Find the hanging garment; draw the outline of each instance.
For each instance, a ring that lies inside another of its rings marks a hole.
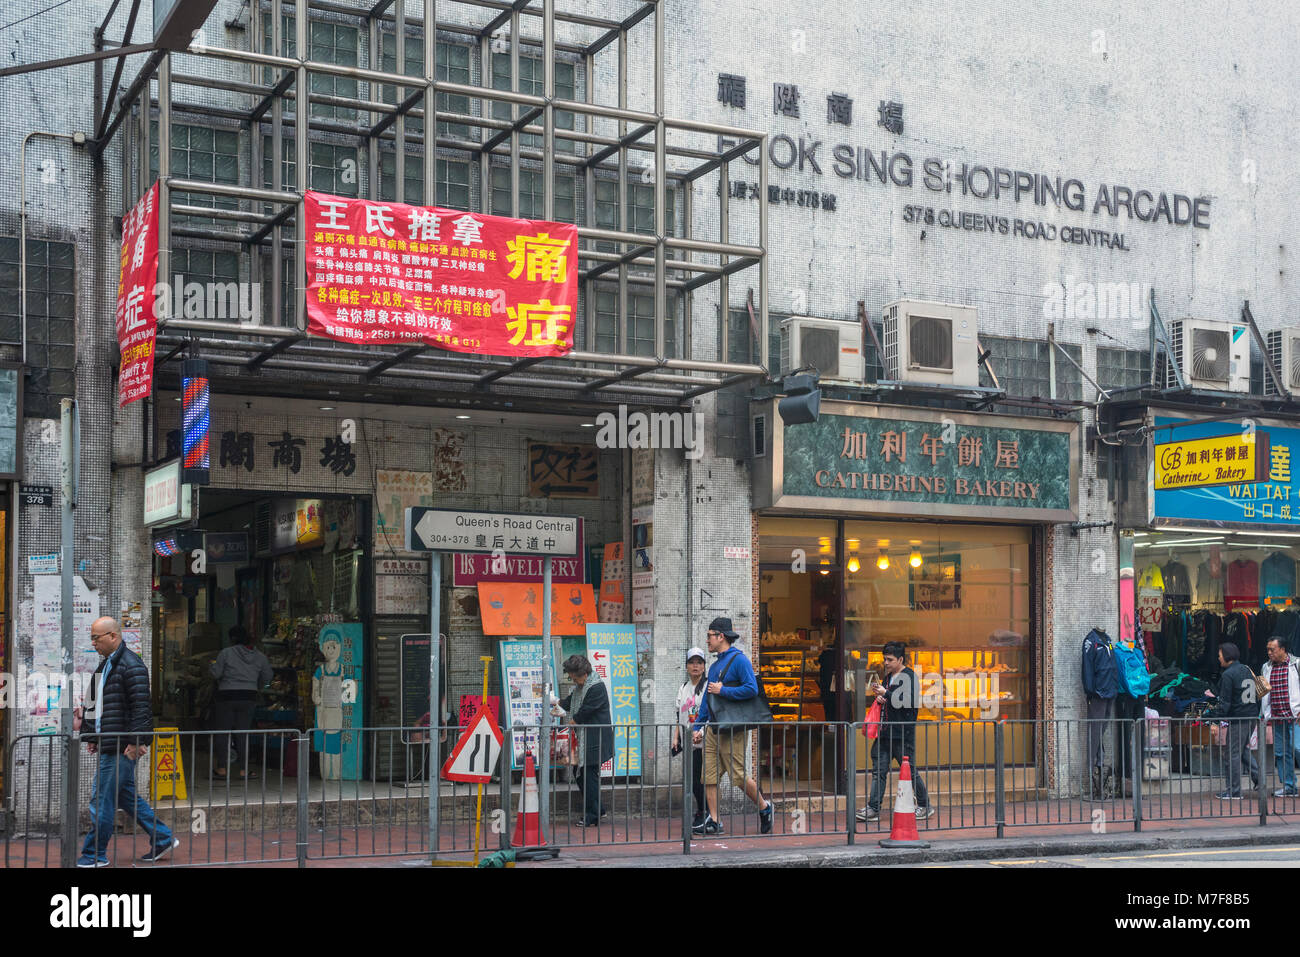
[[[1259,604],[1259,565],[1251,560],[1239,559],[1228,564],[1226,572],[1225,599],[1225,610],[1230,611],[1238,607],[1254,608]]]
[[[1215,574],[1210,561],[1200,563],[1197,570],[1196,581],[1195,603],[1199,605],[1222,605],[1224,598],[1224,584],[1221,574]]]
[[[1186,566],[1176,561],[1171,561],[1162,568],[1166,606],[1184,606],[1191,603],[1192,589],[1190,575]]]
[[[1185,641],[1186,659],[1184,670],[1190,674],[1203,675],[1209,667],[1208,653],[1209,649],[1207,639],[1205,618],[1209,617],[1204,611],[1186,617],[1186,637]]]
[[[1152,588],[1157,589],[1163,592],[1165,588],[1164,580],[1160,566],[1156,564],[1151,564],[1144,569],[1139,577],[1137,585],[1139,589],[1144,588]]]
[[[1221,644],[1230,642],[1236,645],[1240,654],[1245,657],[1250,647],[1250,633],[1249,622],[1246,614],[1241,612],[1232,612],[1225,616]]]
[[[1103,631],[1092,629],[1085,638],[1082,647],[1082,680],[1085,692],[1088,698],[1113,699],[1119,690],[1119,669],[1110,637]]]
[[[1277,618],[1273,626],[1272,635],[1286,638],[1289,651],[1293,655],[1300,653],[1297,643],[1300,639],[1300,613],[1291,609],[1278,612]]]
[[[1296,564],[1294,560],[1282,552],[1275,552],[1260,564],[1261,603],[1265,605],[1264,599],[1271,599],[1280,604],[1279,600],[1296,598]]]

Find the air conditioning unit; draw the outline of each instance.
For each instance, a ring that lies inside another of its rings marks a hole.
[[[913,300],[900,300],[889,304],[884,308],[883,363],[885,380],[970,387],[979,386],[977,326],[977,308],[969,306]]]
[[[1169,328],[1173,354],[1171,360],[1178,365],[1189,388],[1248,394],[1250,385],[1249,338],[1246,325],[1231,322],[1189,319],[1172,321]],[[1169,369],[1167,385],[1171,387],[1177,384],[1172,369]]]
[[[864,372],[862,328],[858,323],[802,317],[791,317],[782,321],[779,327],[780,347],[780,367],[783,374],[810,366],[816,369],[822,382],[841,382],[861,384]]]
[[[1300,328],[1290,328],[1268,332],[1266,339],[1269,355],[1280,374],[1284,388],[1291,394],[1300,394]],[[1265,371],[1264,380],[1264,395],[1278,395],[1271,377]]]

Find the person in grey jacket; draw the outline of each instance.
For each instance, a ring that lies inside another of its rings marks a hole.
[[[217,685],[213,711],[213,730],[239,732],[251,729],[260,689],[268,685],[272,678],[272,669],[266,656],[253,647],[253,639],[243,627],[235,624],[228,632],[231,644],[220,653],[210,668]],[[235,734],[213,739],[215,775],[218,779],[225,779],[228,754],[232,744],[242,764],[247,765],[246,743],[247,735]],[[241,769],[241,778],[256,777],[256,773]]]
[[[1207,689],[1205,695],[1217,698],[1214,706],[1204,717],[1227,720],[1226,754],[1224,763],[1226,789],[1215,797],[1221,800],[1242,800],[1241,778],[1243,769],[1247,770],[1255,787],[1259,786],[1259,769],[1254,757],[1245,746],[1251,732],[1251,723],[1247,720],[1259,714],[1253,672],[1241,662],[1239,650],[1235,643],[1225,642],[1219,645],[1219,661],[1223,669],[1217,696]]]

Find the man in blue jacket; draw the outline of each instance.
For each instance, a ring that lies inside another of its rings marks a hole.
[[[120,623],[109,616],[96,619],[91,626],[91,643],[103,659],[92,678],[93,709],[77,708],[74,726],[82,730],[81,739],[99,757],[90,801],[91,827],[76,866],[83,869],[109,866],[107,851],[113,835],[116,809],[122,809],[150,836],[151,848],[139,861],[153,863],[171,853],[180,843],[165,824],[157,820],[148,803],[136,793],[136,761],[145,755],[153,739],[149,674],[142,660],[124,644]]]
[[[707,636],[708,649],[718,656],[708,671],[705,697],[693,728],[693,742],[699,744],[703,739],[705,791],[708,815],[703,823],[692,829],[699,834],[721,834],[724,827],[719,823],[718,796],[721,774],[725,770],[733,785],[740,780],[747,796],[758,806],[761,833],[770,833],[773,823],[773,805],[763,797],[754,779],[745,774],[745,764],[749,738],[748,729],[721,726],[710,716],[709,703],[713,695],[733,701],[748,700],[758,696],[758,685],[750,660],[733,645],[740,635],[733,630],[731,618],[718,617],[710,624]]]

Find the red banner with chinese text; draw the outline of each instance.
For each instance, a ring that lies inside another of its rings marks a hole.
[[[306,193],[308,334],[361,344],[420,342],[452,351],[507,356],[561,356],[571,351],[577,299],[577,231],[575,225],[514,219],[439,208],[351,199],[310,191]]]
[[[156,181],[123,220],[115,320],[121,358],[119,374],[119,403],[121,407],[151,394],[157,321],[155,310],[159,241],[158,183]]]

